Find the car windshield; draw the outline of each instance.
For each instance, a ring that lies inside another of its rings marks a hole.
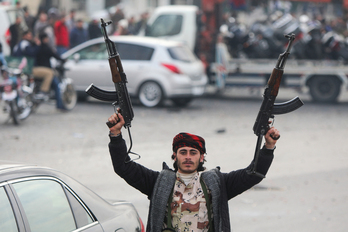
[[[174,47],[168,48],[168,51],[172,59],[181,61],[190,63],[196,61],[196,57],[195,56],[188,47],[181,46],[178,46]]]
[[[97,43],[84,48],[77,52],[80,56],[80,59],[83,60],[95,60],[93,59],[100,60],[105,60],[107,59],[107,55],[106,48],[104,43]],[[74,57],[73,55],[68,58],[73,59]]]
[[[180,33],[183,21],[183,16],[181,15],[177,15],[169,14],[167,15],[162,15],[157,18],[152,25],[146,29],[146,36],[158,37],[163,36],[168,36],[175,35]]]

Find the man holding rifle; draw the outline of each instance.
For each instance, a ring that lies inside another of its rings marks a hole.
[[[113,42],[107,36],[106,28],[111,22],[106,23],[101,18],[101,25],[109,57],[110,68],[116,91],[110,92],[99,89],[92,85],[85,92],[100,100],[116,101],[112,105],[119,105],[118,112],[109,117],[107,124],[109,128],[109,150],[115,172],[130,185],[146,195],[150,201],[146,232],[172,231],[177,232],[191,231],[196,232],[231,232],[229,216],[228,200],[244,192],[260,182],[265,176],[272,162],[276,143],[280,136],[279,131],[269,125],[276,114],[284,114],[295,110],[304,104],[298,97],[285,103],[275,104],[286,60],[295,36],[291,35],[285,36],[290,40],[285,52],[279,56],[278,60],[265,89],[264,98],[254,125],[253,129],[258,138],[253,160],[248,167],[227,173],[221,173],[219,167],[205,172],[204,166],[206,150],[205,141],[202,137],[188,133],[180,133],[173,138],[173,151],[172,155],[174,170],[170,169],[164,162],[162,171],[154,171],[139,164],[130,159],[129,154],[137,154],[131,152],[132,142],[129,129],[134,115],[129,95],[126,87],[127,79],[121,63],[121,59]],[[125,141],[122,137],[121,130],[123,126],[128,130],[130,141],[130,147],[128,151]],[[264,137],[265,143],[261,145]]]
[[[128,155],[125,141],[122,137],[121,130],[125,123],[123,116],[119,113],[115,113],[107,121],[115,126],[110,128],[110,138],[109,149],[114,169],[117,174],[124,179],[130,185],[147,195],[150,200],[150,207],[149,211],[146,231],[150,232],[169,231],[192,231],[207,232],[207,231],[224,232],[231,231],[230,226],[228,204],[228,200],[238,195],[259,183],[263,179],[258,175],[253,175],[250,170],[255,169],[259,173],[266,174],[272,162],[276,141],[278,141],[272,138],[279,138],[279,131],[272,126],[265,135],[265,143],[258,157],[257,167],[253,168],[254,161],[246,168],[227,173],[223,173],[217,168],[207,171],[203,167],[206,152],[205,141],[202,137],[187,133],[180,133],[173,138],[173,152],[172,159],[175,161],[173,165],[175,170],[171,170],[165,163],[163,166],[163,170],[160,172],[149,169],[131,160]]]

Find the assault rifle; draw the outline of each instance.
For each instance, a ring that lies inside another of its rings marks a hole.
[[[264,175],[256,171],[260,150],[261,145],[263,137],[267,132],[270,128],[269,123],[274,121],[274,115],[283,114],[291,112],[297,109],[303,105],[303,102],[297,97],[293,98],[293,99],[283,103],[275,103],[276,96],[277,97],[287,58],[288,58],[293,41],[296,35],[292,34],[290,35],[285,35],[285,37],[289,39],[289,43],[285,52],[279,55],[279,57],[275,67],[269,79],[263,95],[263,100],[254,125],[253,128],[254,134],[258,136],[254,157],[254,164],[252,170],[248,173],[264,178]],[[280,139],[275,137],[271,136],[275,140]]]
[[[132,153],[140,157],[139,155],[132,152],[130,152],[132,145],[132,141],[130,132],[131,122],[134,117],[133,109],[126,85],[127,81],[126,75],[123,69],[119,53],[118,53],[114,42],[110,40],[107,34],[106,26],[112,23],[112,21],[106,22],[101,18],[101,30],[104,37],[105,42],[108,54],[108,59],[111,72],[112,78],[116,91],[106,91],[101,89],[97,87],[92,84],[86,89],[86,93],[95,98],[102,101],[110,101],[114,107],[116,113],[121,113],[124,118],[125,122],[124,127],[128,129],[128,133],[130,138],[130,147],[127,153]],[[107,126],[110,128],[116,125],[106,121]],[[119,108],[119,111],[116,109]]]

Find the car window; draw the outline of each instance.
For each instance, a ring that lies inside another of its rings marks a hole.
[[[13,232],[17,232],[18,230],[17,225],[13,211],[10,203],[6,193],[4,187],[0,187],[0,231]]]
[[[80,56],[80,60],[106,60],[108,59],[108,55],[106,49],[105,43],[97,43],[99,44],[94,44],[90,46],[86,47],[82,49],[77,52]],[[73,55],[69,58],[72,59],[73,59]]]
[[[76,229],[74,218],[62,186],[58,182],[51,180],[30,180],[21,182],[15,183],[13,185],[23,207],[29,223],[31,231],[40,232],[68,232]]]
[[[154,49],[149,47],[132,44],[124,43],[116,43],[116,47],[120,55],[122,61],[123,60],[151,60],[151,59]]]
[[[77,199],[70,191],[66,189],[67,196],[69,200],[70,204],[75,216],[76,223],[78,228],[80,228],[89,224],[93,222],[92,215],[89,214]]]
[[[147,28],[146,32],[146,36],[156,37],[165,36],[169,36],[179,34],[181,31],[183,20],[183,16],[181,15],[167,14],[169,15],[161,15],[157,18],[156,19],[151,26]]]
[[[181,61],[186,62],[192,62],[196,60],[196,57],[191,51],[188,47],[181,46],[178,46],[174,47],[168,48],[168,51],[172,59]]]

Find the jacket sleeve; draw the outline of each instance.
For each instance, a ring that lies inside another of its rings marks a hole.
[[[117,137],[110,137],[109,147],[109,151],[111,156],[114,171],[130,185],[135,188],[149,197],[152,193],[156,180],[159,174],[159,172],[149,169],[133,161],[130,161],[130,157],[127,153],[127,149],[125,141],[121,135]]]
[[[51,57],[53,57],[58,60],[63,62],[65,60],[63,59],[62,59],[60,55],[52,50],[51,48],[47,46],[49,55]]]
[[[229,173],[222,173],[225,182],[228,199],[230,199],[243,192],[249,189],[260,182],[263,178],[258,176],[254,175],[248,173],[254,165],[254,159],[247,168],[237,170]],[[271,164],[274,156],[273,154],[273,150],[270,150],[263,147],[260,152],[257,166],[256,171],[264,175],[266,175]]]
[[[37,54],[39,50],[39,47],[37,45],[33,44],[31,45],[29,45],[24,48],[23,55],[31,57],[36,57]]]

